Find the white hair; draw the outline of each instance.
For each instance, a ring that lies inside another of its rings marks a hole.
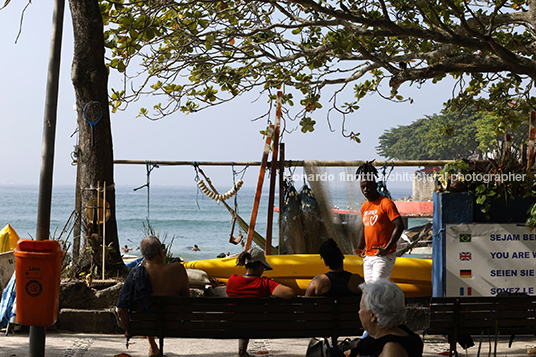
[[[142,240],[140,244],[140,250],[143,257],[147,260],[151,260],[155,258],[157,256],[162,245],[159,239],[153,235],[149,235]]]
[[[400,287],[399,287],[394,283],[387,279],[381,279],[371,283],[363,283],[359,286],[363,293],[363,301],[367,309],[374,313],[378,321],[378,325],[380,328],[389,329],[393,328],[403,323],[405,319],[406,311],[404,295]]]

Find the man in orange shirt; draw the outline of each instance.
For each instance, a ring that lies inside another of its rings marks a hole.
[[[396,243],[405,228],[401,217],[393,201],[378,192],[376,180],[377,170],[368,162],[358,169],[358,175],[361,180],[360,184],[362,192],[367,200],[362,205],[361,210],[363,225],[356,253],[364,258],[363,269],[364,267],[364,278],[367,284],[383,278],[390,278],[396,258]]]

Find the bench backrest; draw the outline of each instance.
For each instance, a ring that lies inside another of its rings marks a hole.
[[[531,333],[536,334],[536,296],[524,296],[522,297],[460,297],[432,298],[430,308],[430,334],[444,334],[448,335],[461,334],[481,334],[493,336],[497,334],[510,335]]]
[[[354,297],[338,298],[319,297],[297,298],[289,300],[270,298],[178,297],[152,297],[151,315],[137,310],[130,313],[132,335],[152,335],[160,337],[198,337],[222,339],[237,338],[283,338],[356,336],[362,332],[359,316],[359,298]]]

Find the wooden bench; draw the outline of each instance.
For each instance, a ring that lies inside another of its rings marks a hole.
[[[249,338],[253,339],[268,338],[292,338],[331,337],[335,343],[340,336],[352,336],[361,335],[362,329],[358,314],[359,308],[359,297],[332,298],[322,297],[293,298],[289,300],[274,298],[179,297],[152,297],[151,313],[136,311],[130,311],[130,330],[132,335],[158,337],[161,354],[163,354],[163,340],[167,337],[229,339]]]
[[[430,313],[430,327],[427,333],[437,335],[447,335],[450,346],[450,356],[456,353],[456,343],[459,335],[481,335],[488,336],[505,335],[536,334],[536,296],[517,297],[439,297],[431,298]]]

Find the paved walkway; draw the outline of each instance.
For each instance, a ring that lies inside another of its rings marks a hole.
[[[58,331],[47,332],[45,354],[49,357],[112,357],[121,353],[126,353],[133,357],[146,357],[148,352],[148,345],[145,339],[138,337],[131,339],[128,351],[125,347],[126,340],[122,335],[88,334],[70,333]],[[237,357],[237,341],[233,340],[196,339],[178,339],[171,338],[165,339],[164,350],[167,357],[184,356]],[[252,356],[279,357],[304,357],[309,341],[308,339],[274,339],[270,340],[251,340],[248,351]],[[29,357],[29,337],[27,332],[10,333],[7,337],[3,329],[0,336],[0,357]],[[508,338],[499,339],[497,356],[527,356],[527,346],[536,346],[536,338],[530,337],[516,337],[512,348],[507,348]],[[426,336],[424,357],[437,357],[447,350],[448,346],[445,338],[438,336]],[[487,341],[482,345],[481,356],[488,356],[489,346]],[[478,346],[468,349],[467,356],[478,356]],[[461,356],[465,355],[464,351],[459,351]],[[493,357],[493,345],[491,355]]]

